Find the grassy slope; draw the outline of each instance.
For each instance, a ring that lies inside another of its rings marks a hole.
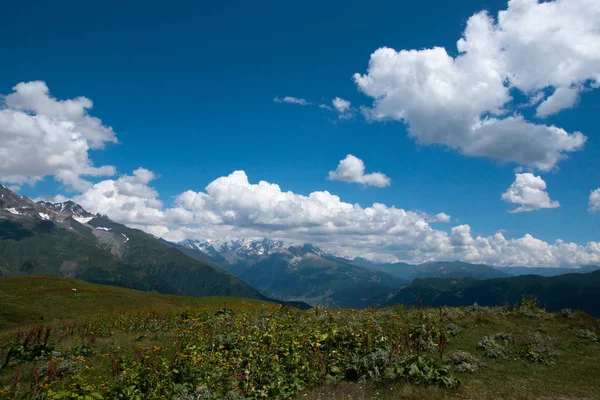
[[[78,280],[53,276],[0,277],[0,330],[13,328],[22,325],[41,323],[47,324],[60,320],[74,320],[100,313],[105,314],[130,311],[149,310],[163,311],[187,307],[221,307],[225,304],[231,306],[244,301],[248,304],[262,305],[273,308],[273,304],[259,300],[228,297],[189,297],[148,293],[119,287],[93,284]]]
[[[575,330],[585,328],[600,333],[600,320],[583,313],[577,313],[575,319],[567,320],[557,315],[542,319],[519,317],[498,317],[482,316],[461,318],[451,321],[463,330],[457,338],[451,338],[446,353],[456,350],[464,350],[478,356],[485,366],[473,375],[457,373],[462,385],[458,390],[447,390],[434,387],[424,387],[395,382],[382,385],[364,384],[343,384],[323,387],[300,395],[297,399],[318,400],[377,399],[478,399],[559,399],[563,400],[580,399],[598,399],[600,395],[600,382],[597,378],[600,368],[600,343],[594,343],[577,338]],[[557,351],[556,365],[550,366],[519,360],[508,359],[504,360],[484,358],[476,349],[477,343],[485,336],[489,336],[501,332],[520,334],[539,331],[546,331]]]
[[[298,399],[330,400],[347,399],[536,399],[585,399],[598,398],[600,383],[598,379],[600,343],[589,342],[577,337],[576,330],[584,328],[600,333],[600,320],[578,312],[571,319],[549,314],[536,318],[513,315],[480,314],[466,315],[457,314],[457,309],[449,309],[443,323],[453,323],[463,331],[456,337],[451,337],[447,352],[458,349],[465,350],[480,357],[486,367],[472,375],[458,374],[462,384],[458,390],[451,390],[410,385],[397,381],[375,386],[369,383],[346,383],[322,387],[299,394]],[[0,324],[16,325],[39,323],[39,316],[44,315],[44,324],[55,318],[78,319],[83,322],[86,317],[99,313],[108,314],[113,312],[152,309],[160,311],[181,309],[185,307],[215,309],[222,307],[226,301],[228,307],[234,308],[242,302],[255,306],[254,310],[274,310],[273,304],[254,300],[217,297],[195,298],[151,294],[120,288],[90,284],[80,281],[55,277],[13,277],[0,279]],[[557,351],[556,365],[551,366],[536,364],[521,360],[486,359],[475,349],[480,338],[499,332],[521,334],[529,332],[542,332],[549,337]],[[104,352],[119,354],[124,349],[136,349],[138,345],[151,346],[172,346],[175,339],[171,332],[152,333],[137,331],[117,332],[112,336],[98,339],[97,346]],[[109,368],[110,363],[97,355],[88,362],[99,371]],[[14,371],[10,369],[0,374],[0,388],[10,385]],[[397,309],[403,320],[413,320],[420,311]],[[359,312],[378,320],[385,317],[384,311],[367,310]],[[80,343],[76,337],[63,342],[62,347],[76,346]],[[331,310],[337,315],[357,315],[355,310]],[[31,377],[31,362],[24,370],[24,382]],[[423,311],[437,316],[437,309]],[[244,305],[244,311],[252,314],[253,310]],[[71,292],[74,287],[78,289],[77,293]],[[396,328],[404,329],[402,324]]]

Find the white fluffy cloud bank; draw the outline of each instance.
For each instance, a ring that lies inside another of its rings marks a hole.
[[[362,110],[372,120],[390,119],[406,122],[410,135],[420,143],[444,145],[469,156],[481,156],[526,165],[546,171],[551,169],[570,152],[581,150],[587,139],[581,132],[568,132],[561,128],[528,121],[518,112],[510,90],[517,90],[530,99],[543,100],[537,109],[537,117],[545,117],[574,106],[581,90],[597,87],[600,80],[600,3],[596,0],[560,0],[541,2],[534,0],[510,0],[506,10],[499,12],[496,20],[483,11],[469,18],[463,36],[457,43],[458,55],[454,57],[441,47],[419,50],[396,50],[384,47],[371,54],[367,73],[353,75],[360,91],[374,99],[373,107]],[[535,105],[528,100],[525,105]]]
[[[213,239],[225,237],[263,236],[317,244],[327,250],[349,257],[360,256],[389,261],[399,260],[413,262],[456,259],[499,265],[555,266],[600,263],[600,242],[589,242],[584,246],[559,240],[553,243],[548,243],[527,235],[520,238],[509,239],[499,232],[491,236],[472,235],[470,225],[453,226],[450,233],[432,228],[430,222],[450,222],[450,217],[442,212],[434,216],[376,203],[368,207],[345,202],[337,196],[326,191],[317,191],[304,195],[282,190],[279,185],[263,181],[251,183],[244,171],[236,171],[229,175],[217,178],[202,191],[186,191],[176,197],[174,208],[164,208],[155,190],[149,186],[155,175],[150,171],[140,168],[130,175],[98,183],[74,199],[92,211],[104,213],[115,220],[147,231],[168,240],[179,241],[185,239]]]
[[[507,202],[520,205],[518,208],[508,211],[511,213],[515,213],[531,211],[550,208],[559,208],[560,202],[551,200],[546,190],[546,183],[542,178],[531,173],[517,173],[514,181],[504,194],[502,194],[502,199]]]
[[[115,168],[111,166],[95,167],[89,157],[89,150],[103,148],[106,143],[117,142],[116,135],[112,128],[103,124],[101,120],[88,114],[88,110],[92,108],[93,102],[84,96],[66,100],[58,100],[52,97],[46,84],[41,81],[19,83],[13,88],[13,92],[0,99],[0,181],[19,185],[26,183],[33,184],[46,176],[52,176],[70,189],[85,190],[92,185],[81,176],[107,176],[115,174]]]
[[[366,186],[383,187],[389,186],[391,184],[391,180],[384,174],[380,172],[365,174],[365,166],[363,161],[352,154],[348,154],[345,159],[340,161],[335,171],[329,171],[328,179],[333,180],[337,180],[350,183],[359,183]]]
[[[600,188],[594,190],[592,190],[589,197],[589,211],[592,212],[596,212],[600,211]]]

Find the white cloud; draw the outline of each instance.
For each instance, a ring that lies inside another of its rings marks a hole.
[[[575,105],[579,97],[579,90],[576,88],[567,88],[559,87],[554,92],[554,93],[538,106],[536,110],[536,116],[543,118],[555,114],[564,109],[571,108]]]
[[[343,99],[339,97],[335,97],[332,101],[333,108],[338,112],[338,117],[341,119],[349,119],[354,115],[354,111],[351,105],[350,101]]]
[[[46,176],[52,176],[71,189],[84,190],[92,185],[81,176],[109,176],[115,173],[114,167],[110,166],[95,167],[89,157],[89,149],[102,149],[105,144],[118,142],[113,129],[103,124],[101,120],[88,114],[88,110],[92,108],[92,101],[84,97],[65,100],[58,100],[52,97],[45,83],[41,81],[19,83],[13,88],[14,92],[6,96],[0,104],[0,181],[16,184],[33,184]]]
[[[237,171],[226,177],[218,178],[206,187],[204,192],[185,191],[177,200],[178,206],[194,211],[196,223],[202,228],[186,228],[182,231],[176,229],[169,233],[175,237],[203,237],[210,235],[269,236],[277,238],[309,241],[349,257],[368,254],[405,261],[418,262],[436,260],[459,259],[472,262],[483,262],[496,265],[520,265],[539,266],[578,265],[600,262],[600,243],[590,242],[585,246],[560,241],[550,244],[528,235],[517,239],[507,239],[499,232],[492,236],[472,236],[469,225],[454,226],[451,234],[433,229],[420,214],[377,203],[365,208],[357,204],[344,203],[339,197],[327,192],[314,192],[306,196],[284,191],[277,185],[263,181],[252,185],[243,171]]]
[[[420,212],[419,215],[428,223],[450,223],[452,219],[451,216],[443,212],[433,215],[424,212]]]
[[[469,225],[454,226],[450,234],[432,228],[427,222],[444,221],[450,218],[443,212],[433,216],[375,203],[369,207],[344,202],[337,196],[325,191],[312,192],[306,196],[283,190],[276,184],[263,181],[253,185],[242,170],[212,181],[203,191],[197,192],[189,190],[176,197],[174,208],[164,208],[155,190],[149,186],[155,174],[141,167],[131,175],[101,182],[74,199],[91,211],[106,214],[114,220],[139,228],[168,240],[234,238],[264,236],[298,242],[311,242],[325,249],[347,257],[364,256],[377,260],[420,262],[452,259],[497,265],[552,266],[600,263],[600,242],[590,242],[583,246],[558,240],[552,244],[527,235],[520,238],[508,239],[500,231],[491,236],[473,236]]]
[[[593,190],[590,192],[589,201],[589,208],[588,208],[590,212],[596,212],[600,211],[600,188]]]
[[[282,98],[278,97],[274,97],[274,102],[279,103],[295,104],[302,105],[309,105],[310,103],[306,101],[306,100],[302,98],[298,98],[291,96],[286,96]]]
[[[363,93],[375,99],[372,108],[363,110],[369,118],[375,120],[393,119],[406,122],[410,135],[422,144],[440,144],[457,150],[466,155],[488,157],[506,162],[513,162],[530,166],[543,170],[549,170],[569,152],[580,150],[587,139],[579,132],[569,133],[557,127],[530,123],[518,114],[509,114],[516,109],[510,90],[514,88],[537,101],[541,90],[547,88],[562,88],[555,98],[546,100],[540,111],[541,116],[572,106],[575,100],[570,101],[564,88],[594,86],[600,81],[600,3],[595,0],[558,0],[539,3],[535,0],[510,0],[507,10],[499,12],[497,22],[483,12],[474,15],[468,20],[464,35],[456,44],[460,55],[453,57],[443,48],[398,51],[384,47],[375,51],[371,56],[367,73],[363,75],[355,74],[354,80]]]
[[[451,216],[445,213],[442,212],[437,214],[428,222],[433,222],[450,223],[451,221]]]
[[[346,112],[350,109],[351,105],[352,104],[348,101],[344,99],[337,97],[332,100],[333,107],[340,113],[344,113]]]
[[[115,180],[105,180],[97,183],[79,195],[73,197],[73,200],[90,212],[104,214],[119,222],[139,226],[149,226],[147,230],[152,231],[154,225],[183,226],[193,221],[193,216],[191,212],[177,207],[163,210],[163,204],[158,198],[158,194],[154,188],[148,186],[151,181],[155,179],[155,175],[149,170],[139,167],[132,175],[124,175]]]
[[[333,111],[334,109],[330,106],[326,104],[319,104],[318,107],[322,109],[328,110],[329,111]]]
[[[380,172],[365,174],[365,166],[363,161],[353,155],[348,154],[345,159],[340,161],[336,170],[334,171],[329,171],[328,179],[333,180],[337,180],[350,183],[359,183],[366,186],[385,187],[391,185],[391,180],[384,174]]]
[[[560,202],[551,200],[546,190],[546,183],[542,178],[531,173],[516,173],[515,180],[507,190],[506,192],[502,194],[502,199],[507,202],[521,205],[517,208],[509,211],[511,213],[515,213],[531,211],[549,208],[556,208],[560,206]]]

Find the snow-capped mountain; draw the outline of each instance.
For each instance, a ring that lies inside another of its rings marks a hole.
[[[315,255],[324,256],[326,253],[311,245],[307,244],[303,246],[293,246],[291,243],[279,240],[273,240],[266,238],[257,238],[227,239],[222,239],[206,241],[185,240],[179,243],[179,245],[196,250],[208,255],[214,259],[232,265],[242,264],[247,265],[251,265],[266,259],[274,254],[280,254],[285,255],[289,258],[304,256],[308,253]]]
[[[78,204],[72,201],[68,201],[60,203],[54,203],[42,201],[35,202],[28,198],[17,194],[5,186],[0,185],[0,216],[5,216],[13,218],[31,218],[51,221],[62,226],[68,223],[71,218],[82,224],[88,224],[93,218],[108,218],[99,214],[95,215],[85,210]]]
[[[87,223],[93,219],[94,215],[86,210],[78,204],[70,200],[60,203],[55,203],[40,201],[36,203],[41,205],[58,213],[64,214],[70,216],[77,221],[81,223]]]
[[[162,293],[198,296],[209,295],[229,295],[256,298],[265,298],[258,291],[214,265],[186,255],[172,246],[145,233],[114,221],[104,215],[90,213],[74,202],[68,201],[61,203],[37,202],[13,192],[5,186],[0,185],[0,277],[31,274],[58,275],[98,283],[109,284]]]
[[[368,299],[375,294],[384,293],[400,285],[401,281],[385,273],[353,264],[350,260],[346,260],[327,253],[310,244],[296,245],[282,241],[263,238],[249,238],[245,239],[228,239],[199,242],[188,240],[178,244],[209,256],[223,267],[242,280],[252,285],[265,293],[287,300],[300,300],[313,304],[336,306],[359,307],[368,305]]]
[[[4,216],[14,218],[25,218],[30,217],[43,220],[52,220],[60,218],[54,211],[36,203],[24,196],[20,196],[9,189],[5,185],[0,185],[0,216]]]

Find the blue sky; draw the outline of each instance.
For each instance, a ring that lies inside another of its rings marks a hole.
[[[450,223],[428,221],[433,229],[451,235],[453,227],[468,223],[471,235],[487,237],[501,230],[507,239],[530,235],[552,244],[558,239],[583,245],[600,241],[600,215],[589,211],[590,192],[600,187],[600,136],[598,129],[600,90],[595,89],[594,77],[600,77],[600,57],[592,46],[585,69],[542,85],[509,60],[515,83],[503,118],[517,113],[532,123],[559,127],[571,135],[579,130],[587,139],[578,149],[561,152],[566,157],[547,167],[485,156],[494,150],[474,150],[462,139],[442,139],[436,130],[434,143],[427,143],[428,127],[409,138],[407,124],[427,123],[429,114],[410,109],[410,120],[393,117],[398,109],[413,107],[406,96],[391,99],[378,110],[374,103],[375,83],[360,87],[353,74],[368,74],[369,58],[384,45],[396,51],[444,47],[451,58],[459,55],[457,45],[471,16],[485,9],[495,21],[498,11],[507,9],[507,1],[424,1],[418,2],[360,1],[246,2],[145,2],[105,2],[93,6],[87,2],[35,3],[10,2],[4,5],[0,21],[11,40],[4,40],[0,54],[0,93],[8,96],[19,82],[44,81],[54,99],[63,100],[84,96],[94,102],[88,113],[113,129],[117,141],[86,153],[95,166],[115,166],[115,175],[85,176],[90,183],[117,178],[142,167],[156,174],[155,180],[139,182],[154,189],[162,203],[161,212],[181,205],[176,198],[185,191],[203,192],[208,183],[243,169],[252,185],[262,180],[279,185],[282,190],[306,196],[315,191],[330,191],[344,202],[369,207],[375,203],[431,215],[443,212],[453,217]],[[521,204],[503,201],[501,197],[513,183],[517,166],[544,180],[549,198],[561,206],[517,213],[507,213]],[[381,172],[391,179],[390,186],[376,187],[326,178],[349,153],[363,160],[367,172]],[[4,178],[5,183],[20,186],[20,193],[32,197],[55,195],[78,198],[83,190],[73,190],[50,171],[34,184]],[[577,93],[578,101],[545,118],[536,117],[536,106],[521,107],[537,94],[545,93],[544,101],[559,85]],[[317,107],[319,103],[333,107],[332,101],[337,96],[353,104],[348,115]],[[162,224],[122,217],[118,210],[100,208],[116,219],[142,228]],[[276,228],[261,231],[264,221],[252,227],[246,217],[243,223],[229,223],[255,234],[267,234]],[[184,225],[206,231],[204,223],[175,223],[171,220],[161,223],[172,231]],[[289,96],[308,101],[310,105],[290,104],[273,100]],[[532,7],[529,17],[538,15],[536,0],[517,0],[514,5],[522,3]],[[385,113],[385,118],[368,118],[361,107]],[[466,253],[444,253],[434,258],[456,256],[473,261]],[[293,239],[293,231],[278,227],[276,233]],[[320,236],[303,233],[298,238],[319,242]],[[557,57],[574,56],[557,44]],[[411,258],[402,252],[391,252],[400,259]],[[344,248],[342,237],[331,248]],[[455,126],[447,124],[450,136]],[[5,177],[15,172],[5,168]],[[414,259],[428,259],[422,253]],[[384,77],[380,84],[393,82]],[[577,16],[576,7],[568,11]]]

